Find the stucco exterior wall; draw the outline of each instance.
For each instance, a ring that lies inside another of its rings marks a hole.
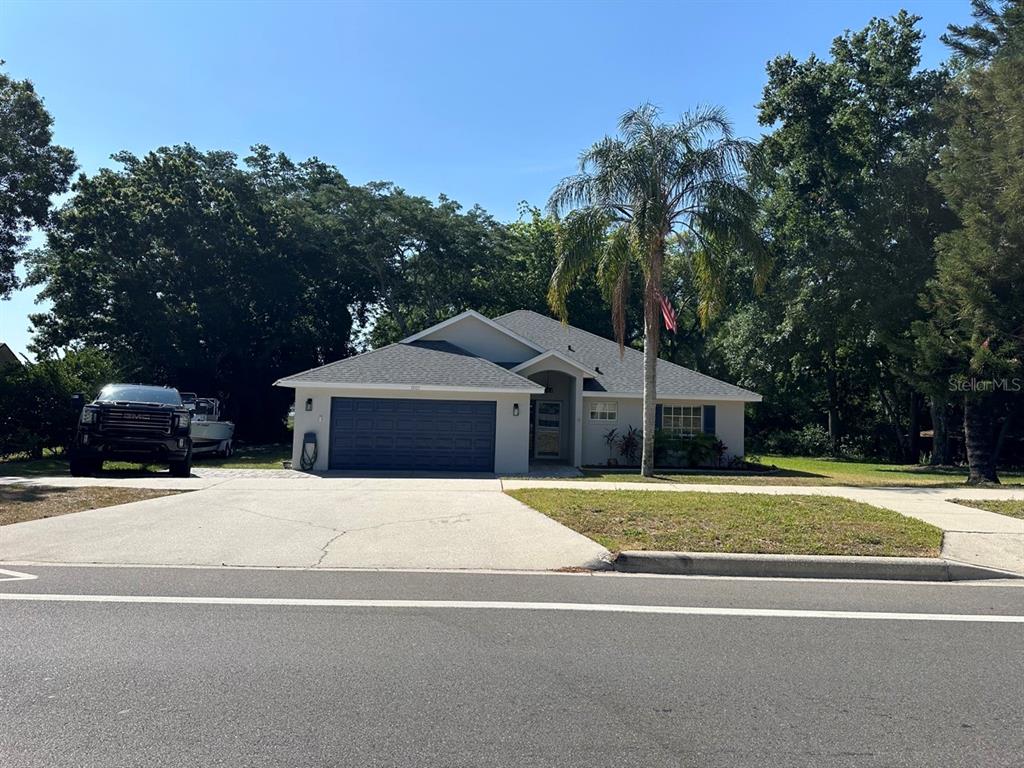
[[[743,457],[745,453],[744,443],[745,435],[745,404],[741,402],[718,402],[716,416],[716,433],[718,437],[727,447],[726,455],[728,458],[735,457]]]
[[[440,340],[447,341],[470,352],[493,362],[520,363],[537,355],[536,350],[512,338],[505,333],[484,323],[478,319],[470,316],[425,335],[421,340]]]
[[[496,405],[495,448],[495,472],[501,474],[524,474],[529,468],[528,446],[529,442],[529,393],[509,394],[438,391],[418,391],[340,388],[297,388],[292,460],[294,469],[300,467],[303,435],[308,431],[317,434],[318,455],[314,471],[328,470],[331,397],[399,398],[446,400],[471,400],[494,401]],[[305,411],[306,398],[312,398],[312,411]],[[515,403],[519,404],[519,416],[513,415]]]
[[[614,427],[622,434],[631,426],[642,429],[642,398],[583,397],[582,457],[584,465],[606,465],[610,452],[602,436],[609,430]],[[744,456],[744,403],[728,401],[692,400],[659,400],[658,404],[695,406],[716,405],[716,436],[727,446],[726,457]],[[617,417],[614,421],[590,419],[590,404],[596,401],[609,401],[617,403]],[[615,452],[612,456],[622,464],[624,460]]]

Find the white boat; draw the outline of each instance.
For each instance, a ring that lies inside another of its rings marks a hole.
[[[220,401],[214,398],[191,397],[186,399],[185,395],[192,393],[183,393],[183,401],[192,414],[191,425],[191,435],[194,454],[211,453],[226,457],[233,453],[233,437],[235,426],[231,421],[220,421]]]

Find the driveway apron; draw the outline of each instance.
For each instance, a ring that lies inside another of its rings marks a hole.
[[[0,527],[0,561],[170,565],[222,565],[282,567],[347,567],[551,570],[566,567],[598,567],[609,555],[603,547],[501,493],[501,481],[491,478],[312,477],[295,473],[276,477],[207,477],[175,482],[166,477],[167,488],[200,487],[191,492],[13,525]],[[88,484],[158,486],[164,478],[151,480],[100,478]]]

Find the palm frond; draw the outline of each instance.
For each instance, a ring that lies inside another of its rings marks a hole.
[[[664,256],[667,238],[682,231],[691,232],[696,245],[694,266],[700,290],[699,313],[704,327],[723,306],[729,256],[740,250],[749,256],[754,267],[755,290],[763,290],[771,268],[771,258],[756,229],[757,201],[748,188],[748,178],[760,161],[753,143],[733,137],[731,124],[722,108],[704,105],[682,115],[676,123],[661,123],[659,110],[649,103],[621,115],[618,137],[604,137],[580,155],[581,172],[562,181],[554,190],[548,205],[554,213],[575,209],[560,229],[557,247],[558,257],[548,296],[552,309],[564,320],[568,293],[598,253],[600,283],[610,304],[617,338],[623,343],[631,261],[635,260],[648,282]]]
[[[745,253],[749,255],[753,268],[754,290],[759,293],[765,289],[773,263],[771,255],[754,223],[757,215],[757,200],[745,189],[730,183],[709,184],[707,203],[702,207],[692,211],[687,226],[700,245],[695,263],[699,291],[701,298],[698,313],[702,326],[706,328],[712,319],[722,307],[722,292],[718,282],[727,272],[728,255],[732,253]]]
[[[620,356],[624,355],[624,349],[626,330],[626,313],[630,291],[630,266],[635,254],[629,227],[619,226],[614,229],[606,242],[598,269],[598,277],[605,297],[611,305],[613,330],[619,346]]]
[[[561,180],[550,195],[547,207],[552,215],[557,216],[567,210],[591,204],[593,194],[593,180],[589,173],[580,173]]]
[[[693,273],[698,295],[697,315],[702,328],[706,330],[709,326],[710,322],[723,308],[725,299],[725,282],[724,255],[713,237],[705,237],[698,248],[692,254]]]
[[[571,212],[559,225],[556,240],[556,265],[549,284],[548,295],[549,306],[563,322],[567,321],[567,298],[582,274],[599,262],[604,246],[609,219],[600,209],[589,207]]]
[[[639,107],[627,111],[620,117],[619,128],[626,140],[633,143],[645,136],[649,136],[656,127],[661,110],[650,103],[643,103]]]

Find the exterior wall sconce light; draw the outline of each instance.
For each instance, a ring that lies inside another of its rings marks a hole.
[[[307,398],[305,402],[305,411],[310,412],[313,410],[313,398]]]
[[[513,415],[514,417],[518,417],[520,408],[518,403],[514,403],[513,408]]]

